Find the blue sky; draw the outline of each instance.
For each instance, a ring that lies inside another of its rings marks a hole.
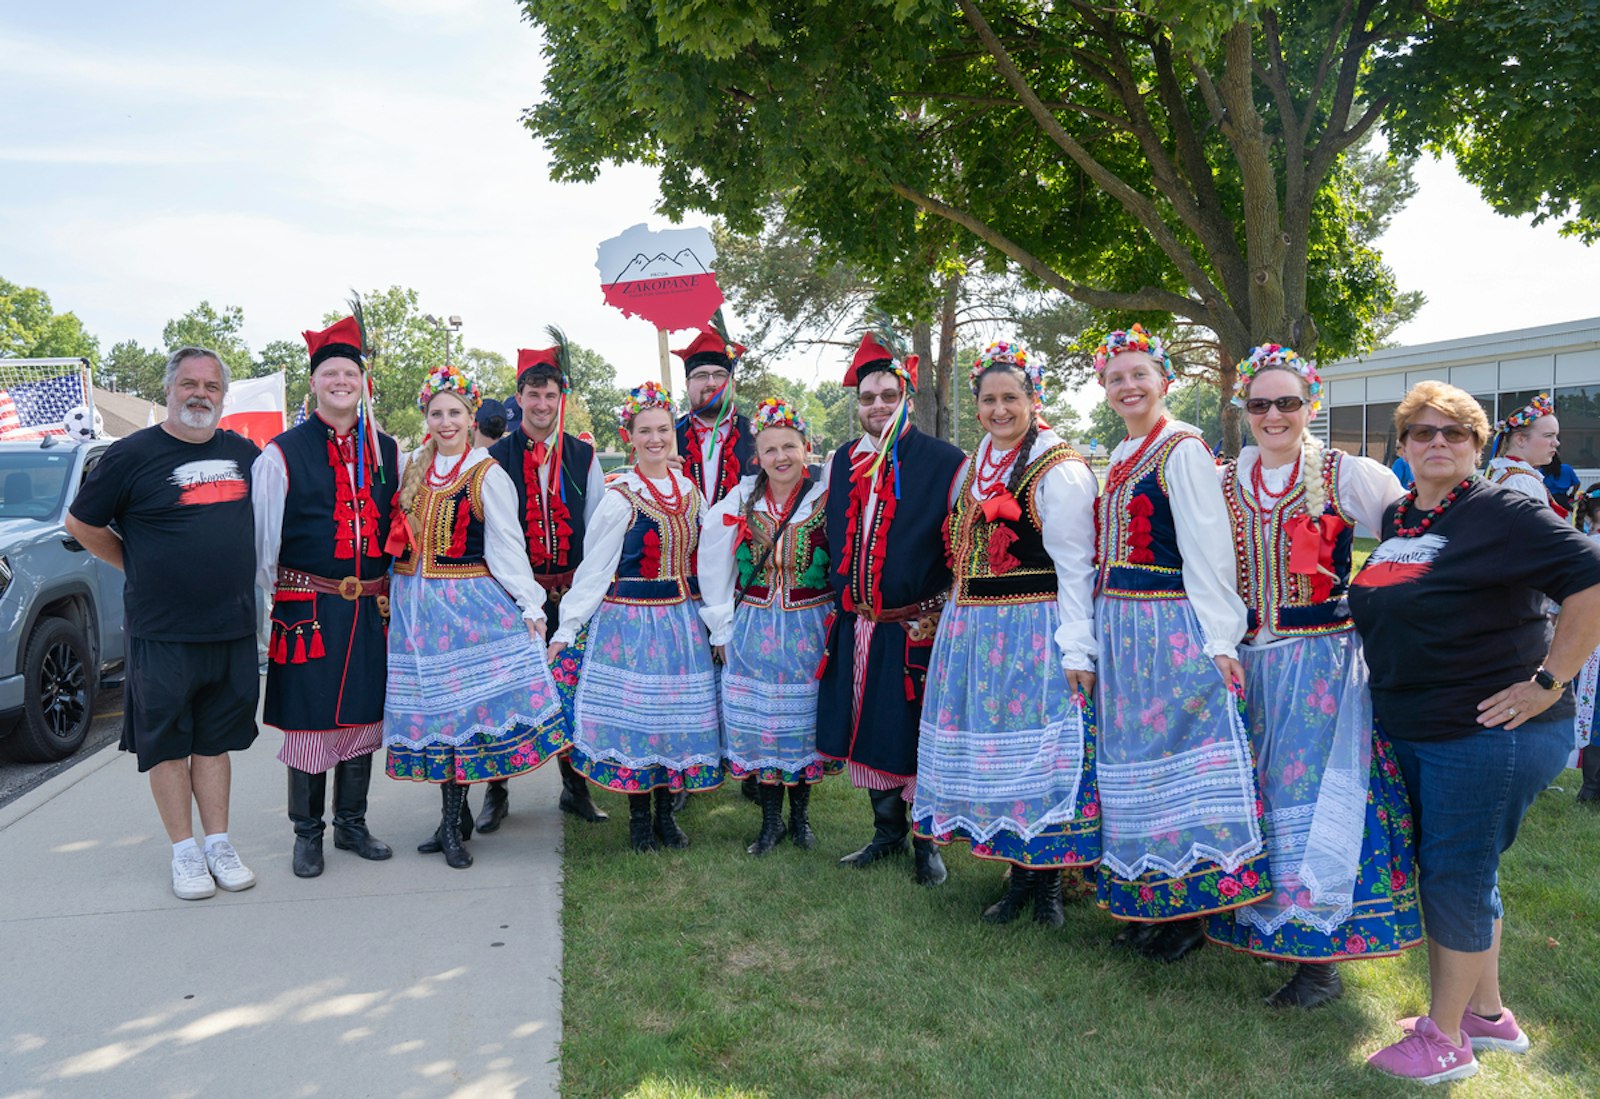
[[[295,335],[342,301],[349,287],[415,286],[427,310],[462,315],[468,343],[510,355],[553,321],[615,363],[625,381],[650,376],[655,369],[655,335],[643,321],[625,319],[602,302],[593,263],[597,242],[653,215],[655,177],[641,168],[613,169],[589,186],[550,183],[545,154],[518,124],[519,111],[537,98],[542,70],[538,36],[511,0],[329,0],[248,4],[17,3],[0,11],[0,276],[49,291],[57,308],[75,310],[107,346],[126,337],[154,344],[165,321],[204,299],[243,307],[251,346]],[[1399,338],[1422,342],[1599,314],[1600,253],[1492,212],[1445,163],[1419,166],[1420,192],[1381,243],[1403,286],[1426,292],[1431,302]],[[807,355],[782,365],[803,378],[833,373],[839,364]]]

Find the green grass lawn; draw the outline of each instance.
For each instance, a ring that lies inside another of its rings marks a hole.
[[[682,820],[694,843],[687,852],[635,856],[626,849],[625,802],[601,795],[613,819],[603,826],[566,822],[563,1094],[571,1096],[1291,1096],[1413,1096],[1417,1089],[1366,1069],[1365,1056],[1398,1036],[1392,1021],[1427,1007],[1424,951],[1344,966],[1346,993],[1342,1001],[1311,1013],[1274,1013],[1260,1003],[1291,972],[1211,945],[1175,966],[1150,963],[1107,948],[1116,926],[1087,900],[1069,905],[1065,929],[983,925],[977,914],[998,895],[1001,868],[949,847],[949,883],[931,892],[913,885],[909,855],[860,872],[834,863],[869,835],[867,797],[835,777],[812,800],[821,846],[808,854],[788,845],[760,861],[743,854],[757,827],[757,811],[732,788],[694,798]],[[1565,773],[1565,792],[1540,796],[1501,872],[1508,908],[1503,974],[1505,996],[1535,1043],[1527,1057],[1488,1053],[1459,1093],[1486,1096],[1595,1096],[1600,1090],[1600,817],[1574,806],[1577,775]]]

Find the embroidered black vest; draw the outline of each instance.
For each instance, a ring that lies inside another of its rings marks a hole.
[[[1035,491],[1044,475],[1064,462],[1084,460],[1070,447],[1063,442],[1049,447],[1026,466],[1015,496],[1022,514],[1018,519],[998,518],[993,521],[985,520],[982,503],[971,496],[979,462],[970,460],[948,522],[951,565],[955,581],[955,601],[959,604],[1001,604],[1039,602],[1056,598],[1058,585],[1054,564],[1045,547]]]
[[[1186,439],[1201,440],[1198,434],[1179,432],[1161,440],[1143,455],[1117,488],[1103,492],[1096,504],[1097,532],[1097,594],[1136,599],[1172,599],[1185,597],[1182,573],[1183,561],[1177,540],[1165,467],[1174,448]]]
[[[535,576],[541,579],[574,571],[582,561],[586,522],[588,473],[595,458],[594,448],[568,432],[561,435],[562,479],[569,516],[567,520],[571,530],[565,563],[550,559],[534,567]],[[489,447],[489,454],[510,476],[516,488],[519,519],[527,515],[527,486],[524,474],[524,453],[533,444],[519,424]],[[550,520],[549,508],[545,508],[543,513],[547,527]]]
[[[335,478],[347,475],[329,465],[328,447],[335,431],[314,414],[303,423],[284,432],[272,440],[284,458],[288,482],[278,560],[281,567],[332,579],[355,575],[367,580],[380,577],[390,568],[389,555],[368,556],[366,543],[374,540],[381,549],[389,531],[391,512],[400,477],[395,439],[381,433],[378,439],[386,475],[380,480],[368,469],[370,494],[377,511],[376,535],[369,535],[349,559],[334,556],[341,522],[348,534],[352,519],[336,516],[337,492]]]

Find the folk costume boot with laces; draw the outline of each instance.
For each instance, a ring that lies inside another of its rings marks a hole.
[[[308,878],[319,876],[324,870],[323,835],[325,825],[323,820],[326,786],[326,772],[310,773],[290,767],[288,771],[288,816],[293,824],[295,839],[292,861],[293,872],[297,877]]]
[[[747,848],[747,853],[758,857],[767,855],[779,845],[787,834],[783,819],[782,808],[785,788],[779,784],[760,785],[758,793],[762,814],[762,826],[757,838]]]
[[[654,833],[652,820],[651,795],[647,793],[628,794],[629,810],[629,842],[634,852],[643,853],[657,850],[659,846]]]
[[[465,787],[461,787],[463,792],[458,823],[458,830],[462,843],[471,838],[474,826],[469,803],[465,795]],[[433,854],[441,852],[440,830],[436,830],[434,834],[417,847],[418,853]],[[441,786],[442,794],[449,787]]]
[[[1042,869],[1031,871],[1034,879],[1033,922],[1053,927],[1062,927],[1065,922],[1062,873],[1058,869]]]
[[[459,822],[467,811],[465,807],[467,791],[465,786],[454,783],[447,783],[442,786],[443,793],[442,798],[441,825],[438,833],[442,852],[448,865],[454,869],[469,868],[473,863],[473,857],[463,848],[460,830],[450,828],[451,821]]]
[[[664,846],[673,849],[685,849],[691,844],[689,838],[678,825],[675,816],[675,802],[673,793],[665,787],[659,787],[654,791],[655,807],[655,832],[657,837]]]
[[[879,860],[906,851],[908,833],[906,804],[899,789],[889,790],[868,790],[874,814],[874,834],[870,842],[862,848],[840,859],[841,865],[864,869]]]
[[[815,849],[818,839],[809,822],[808,809],[811,787],[804,783],[800,783],[788,788],[790,811],[788,829],[789,837],[795,845],[805,850]]]
[[[367,826],[365,816],[371,777],[372,755],[366,754],[338,763],[334,769],[333,818],[334,843],[335,849],[351,851],[366,860],[379,861],[391,859],[393,852],[389,845],[373,836]]]
[[[599,808],[592,799],[589,782],[573,767],[566,755],[561,755],[558,760],[563,788],[558,805],[561,811],[580,818],[590,823],[603,823],[609,819],[608,814]]]
[[[1035,885],[1035,873],[1027,868],[1013,865],[1011,869],[1004,893],[996,902],[985,909],[979,918],[984,922],[994,924],[1006,924],[1016,920],[1033,897]]]

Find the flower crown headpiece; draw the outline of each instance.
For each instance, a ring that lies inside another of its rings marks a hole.
[[[1556,410],[1548,393],[1540,392],[1526,405],[1512,413],[1496,424],[1496,434],[1508,434],[1527,427],[1542,417],[1554,415]]]
[[[425,413],[433,397],[440,393],[449,392],[461,398],[475,414],[482,402],[482,394],[476,383],[455,364],[446,364],[432,370],[426,375],[418,395],[418,407]]]
[[[1043,364],[1029,361],[1030,357],[1026,348],[1014,342],[1000,341],[991,344],[979,355],[970,368],[969,379],[972,392],[976,397],[982,375],[995,366],[1008,366],[1023,374],[1031,391],[1035,410],[1043,408]]]
[[[807,424],[790,403],[779,397],[768,397],[757,406],[752,418],[756,426],[756,434],[769,427],[787,427],[799,432],[804,436],[808,434]]]
[[[1094,368],[1103,383],[1104,372],[1110,360],[1120,353],[1132,351],[1143,352],[1158,362],[1164,371],[1168,384],[1177,380],[1169,353],[1159,336],[1145,331],[1141,325],[1136,323],[1128,330],[1117,330],[1109,333],[1094,353],[1093,362]]]
[[[1301,378],[1307,383],[1311,410],[1313,415],[1321,408],[1323,392],[1322,381],[1313,364],[1288,347],[1269,343],[1253,348],[1245,361],[1238,365],[1235,392],[1231,402],[1237,407],[1243,407],[1250,384],[1262,371],[1271,368],[1283,368]]]
[[[621,436],[627,441],[631,424],[639,413],[652,409],[663,409],[670,415],[674,412],[671,398],[658,382],[651,380],[629,391],[625,396],[623,402],[615,409]]]

